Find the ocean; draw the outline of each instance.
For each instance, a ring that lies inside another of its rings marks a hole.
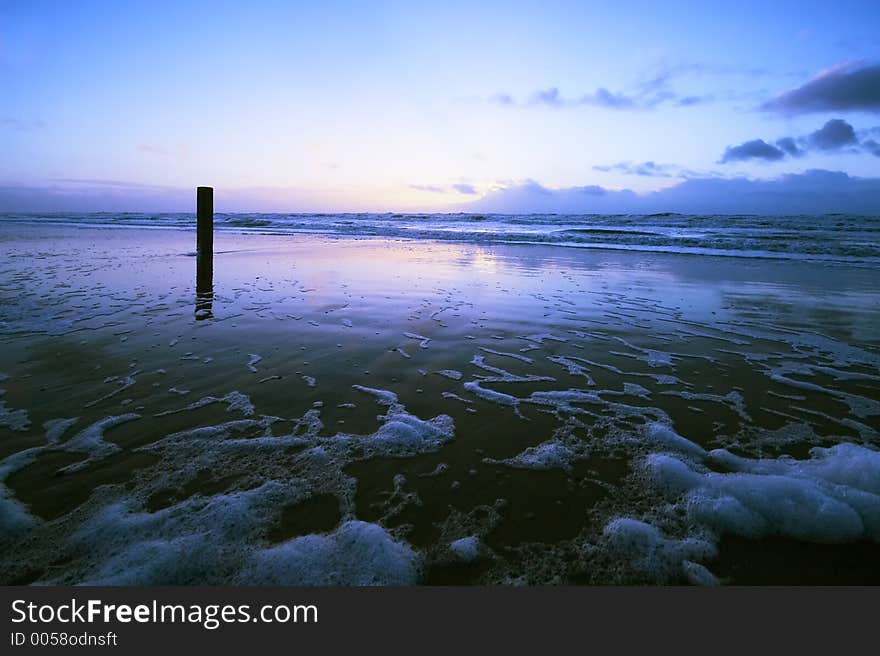
[[[296,234],[316,234],[352,238],[370,237],[451,242],[544,244],[556,246],[784,259],[798,259],[873,264],[880,264],[880,216],[857,216],[838,214],[814,216],[769,216],[687,215],[670,213],[645,215],[467,214],[313,214],[215,213],[215,231],[279,235]],[[66,226],[193,229],[195,219],[193,213],[68,213],[62,214],[0,213],[0,222],[53,224]]]

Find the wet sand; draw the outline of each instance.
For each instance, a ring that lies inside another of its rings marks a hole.
[[[194,233],[166,230],[6,226],[0,227],[0,485],[0,580],[5,583],[549,584],[562,583],[878,583],[880,544],[880,300],[874,268],[836,264],[548,247],[217,233],[213,296],[196,299]]]

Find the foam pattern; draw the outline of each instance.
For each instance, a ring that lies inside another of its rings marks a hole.
[[[721,533],[730,533],[751,537],[779,535],[799,540],[823,543],[839,543],[865,539],[880,541],[880,452],[850,443],[827,448],[813,448],[809,461],[786,458],[753,460],[735,456],[724,450],[711,451],[707,460],[736,470],[730,473],[707,471],[674,455],[659,453],[648,455],[645,467],[657,482],[674,494],[682,495],[681,502],[691,517]]]
[[[464,562],[470,563],[478,559],[481,548],[480,539],[476,536],[468,536],[452,541],[449,546],[449,550],[453,553],[455,557]]]
[[[717,552],[715,546],[710,542],[694,538],[686,538],[678,540],[666,537],[655,527],[645,522],[630,518],[623,517],[612,520],[605,526],[602,537],[605,546],[617,556],[633,574],[644,580],[661,583],[675,583],[684,580],[697,585],[717,585],[717,578],[694,560],[703,560],[715,556]]]

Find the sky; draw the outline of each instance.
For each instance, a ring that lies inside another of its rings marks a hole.
[[[165,2],[0,0],[0,211],[191,211],[195,185],[214,186],[217,210],[234,211],[747,211],[759,207],[782,213],[809,211],[805,190],[822,211],[880,212],[880,1],[638,2],[629,1],[529,2]]]

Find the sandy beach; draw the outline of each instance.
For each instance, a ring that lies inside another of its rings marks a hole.
[[[6,224],[0,227],[0,579],[3,583],[216,584],[626,584],[880,583],[876,561],[880,536],[880,302],[875,267],[836,263],[498,244],[298,235],[216,234],[213,295],[196,299],[194,235],[188,231]]]

